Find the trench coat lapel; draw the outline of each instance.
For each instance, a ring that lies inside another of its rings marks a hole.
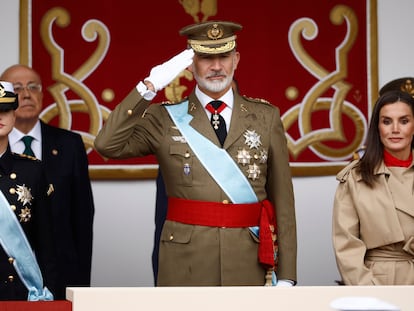
[[[410,185],[411,191],[411,196],[406,194],[408,193],[402,190],[403,188],[401,184],[400,186],[398,181],[394,180],[393,183],[395,184],[392,196],[395,203],[395,207],[396,209],[401,211],[412,217],[414,217],[414,212],[413,205],[414,199],[413,192],[413,187],[414,185]],[[410,170],[413,170],[412,166]],[[391,182],[391,179],[388,181]]]
[[[390,189],[388,188],[389,186],[387,185],[387,193],[391,194],[392,195],[387,197],[391,197],[393,201],[396,209],[401,211],[413,217],[414,217],[414,212],[412,204],[409,203],[412,198],[408,198],[402,194],[401,195],[397,193],[393,196]],[[384,163],[380,163],[382,164],[376,169],[375,173],[378,175],[384,174],[384,175],[388,176],[392,174],[391,173],[390,170],[386,167]],[[391,182],[388,177],[385,179],[387,180],[387,184]],[[399,185],[395,186],[393,187],[399,187],[397,186]],[[414,185],[411,186],[414,187]]]

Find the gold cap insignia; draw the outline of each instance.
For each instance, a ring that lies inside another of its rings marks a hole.
[[[214,23],[210,29],[208,29],[207,34],[208,38],[215,40],[219,39],[223,37],[223,29],[219,27],[219,26],[216,22],[215,25]]]

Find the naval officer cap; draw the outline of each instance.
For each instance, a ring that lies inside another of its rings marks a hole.
[[[14,88],[12,83],[4,81],[0,81],[0,111],[3,111],[16,110],[18,106],[18,95],[14,93]]]
[[[180,35],[187,36],[188,39],[187,44],[193,49],[195,53],[204,54],[218,54],[230,52],[236,47],[236,36],[235,32],[241,30],[242,26],[237,23],[226,21],[209,21],[201,23],[193,24],[185,27],[180,30]]]

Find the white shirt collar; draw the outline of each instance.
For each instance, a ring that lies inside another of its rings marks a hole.
[[[31,146],[34,153],[38,159],[42,159],[42,146],[41,129],[41,125],[39,120],[29,133],[25,134],[14,127],[8,136],[9,140],[9,144],[12,152],[19,153],[23,153],[25,147],[23,142],[21,139],[23,136],[28,135],[32,136],[34,139],[32,142]]]
[[[41,143],[41,128],[40,121],[38,120],[33,128],[28,132],[30,133],[25,134],[16,128],[13,128],[11,132],[10,132],[8,136],[10,145],[14,145],[16,142],[20,141],[23,136],[29,135],[33,137],[33,138]]]
[[[204,107],[210,102],[215,99],[210,97],[201,91],[197,84],[195,91],[195,93],[198,99],[203,106]],[[233,108],[234,96],[232,88],[230,88],[219,100],[223,101],[227,106],[227,107],[231,109]]]

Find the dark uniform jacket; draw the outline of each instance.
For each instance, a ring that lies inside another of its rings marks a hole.
[[[50,197],[54,195],[50,190],[49,185],[46,181],[44,173],[40,162],[34,158],[12,153],[9,147],[0,159],[0,188],[6,198],[13,209],[21,225],[34,252],[44,279],[44,284],[53,294],[55,290],[56,274],[56,255],[54,242],[53,238],[50,203]],[[13,259],[9,257],[0,245],[0,300],[27,300],[28,296],[28,291],[22,282],[13,266]],[[32,199],[30,199],[30,195],[25,196],[23,192],[27,190],[31,193]]]
[[[59,278],[55,295],[55,299],[65,299],[65,288],[69,286],[90,286],[92,251],[94,205],[88,170],[88,161],[83,142],[79,134],[59,128],[51,126],[41,122],[42,144],[42,161],[46,175],[48,181],[54,185],[54,194],[51,201],[53,216],[54,232],[56,239]]]
[[[267,199],[272,202],[276,210],[278,230],[279,258],[277,273],[279,278],[296,281],[296,227],[293,192],[285,133],[277,107],[267,103],[243,97],[235,92],[231,123],[229,131],[223,147],[237,164],[248,179],[259,201]],[[112,158],[125,158],[155,154],[160,165],[168,196],[192,200],[220,202],[231,201],[224,191],[220,188],[196,156],[180,133],[163,105],[151,105],[134,89],[113,111],[95,140],[95,149],[104,156]],[[186,286],[209,285],[263,285],[265,272],[257,258],[258,242],[250,234],[248,228],[224,228],[190,225],[167,220],[162,229],[159,258],[158,285]],[[220,147],[218,139],[200,102],[192,91],[188,99],[188,112],[193,118],[190,123],[193,128]],[[257,164],[253,172],[249,172],[249,165],[240,163],[247,151],[251,156],[250,165]],[[258,173],[257,169],[261,169],[258,179],[252,176]],[[251,142],[260,148],[250,148]],[[190,172],[183,170],[189,167]]]

